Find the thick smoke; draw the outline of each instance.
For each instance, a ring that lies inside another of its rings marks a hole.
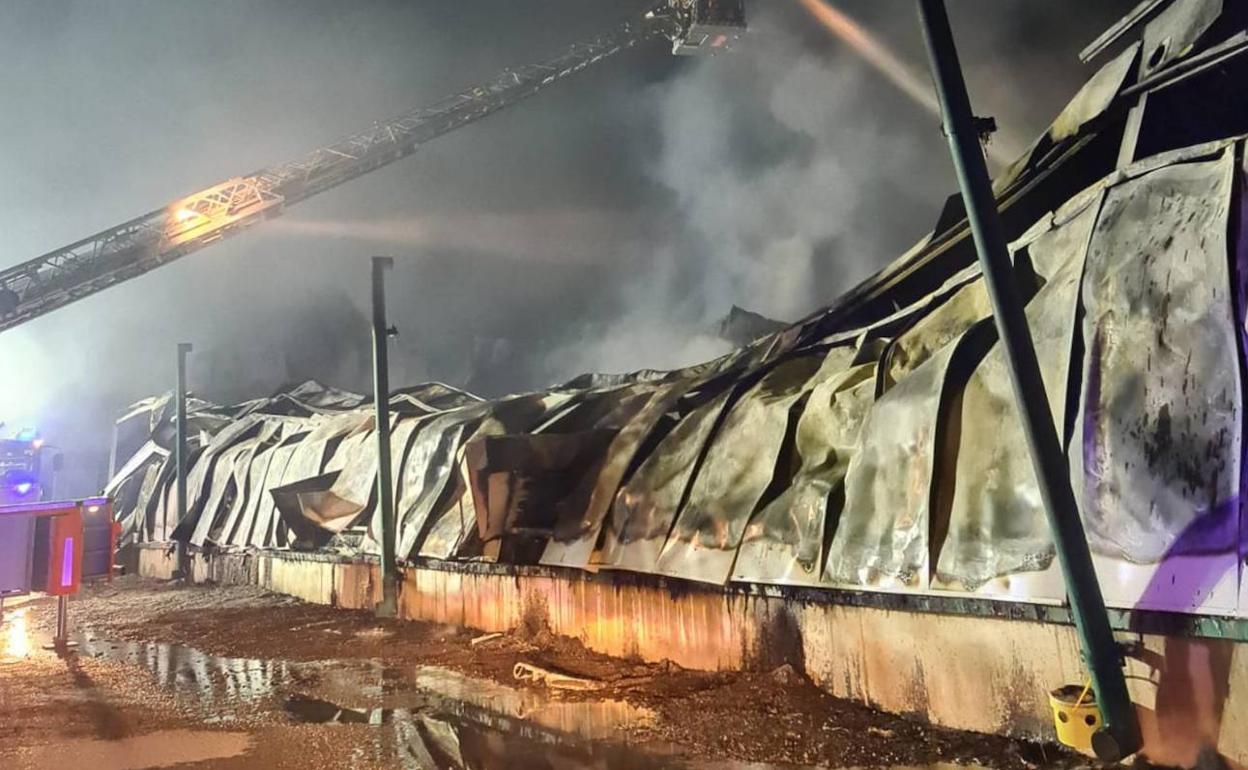
[[[702,60],[649,90],[661,136],[650,174],[675,196],[673,210],[681,226],[673,238],[649,254],[648,267],[624,287],[624,314],[575,337],[549,360],[555,369],[618,370],[689,364],[724,351],[724,344],[705,333],[734,304],[780,319],[794,320],[818,309],[889,262],[932,227],[941,202],[955,187],[946,146],[930,102],[903,91],[813,21],[800,2],[753,3],[750,32],[735,53]],[[1111,2],[1092,11],[1014,0],[1009,2],[959,2],[956,8],[968,77],[980,113],[996,116],[1000,128],[990,147],[993,159],[1017,157],[1086,78],[1073,53],[1128,6]],[[926,77],[926,63],[912,7],[899,14],[902,3],[837,3],[879,37],[891,56]]]
[[[31,424],[67,451],[67,494],[90,493],[101,481],[112,419],[126,403],[172,386],[175,343],[191,341],[191,386],[210,399],[233,400],[262,395],[288,381],[312,377],[343,387],[368,390],[368,256],[394,253],[389,305],[401,333],[393,357],[393,383],[439,379],[493,393],[541,386],[585,371],[677,366],[715,356],[726,348],[710,331],[733,304],[789,320],[813,311],[891,259],[928,229],[953,182],[936,122],[811,23],[794,1],[753,2],[754,30],[737,54],[705,60],[675,59],[658,43],[633,50],[506,112],[430,144],[414,157],[293,208],[283,219],[0,336],[0,434]],[[6,235],[0,265],[17,263],[227,178],[291,158],[378,119],[491,77],[504,66],[535,61],[628,15],[617,0],[545,0],[528,3],[344,3],[316,0],[208,4],[48,0],[0,5],[0,88],[7,106],[0,137],[9,151],[0,156],[0,228]],[[953,8],[974,95],[1010,136],[1033,136],[1086,75],[1072,54],[1128,4],[962,0]],[[855,1],[843,6],[922,72],[923,62],[911,7]]]

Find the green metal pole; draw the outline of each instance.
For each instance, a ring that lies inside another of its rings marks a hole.
[[[372,257],[372,321],[374,392],[378,465],[377,482],[377,504],[381,521],[382,541],[381,573],[383,597],[375,609],[377,617],[395,617],[397,613],[397,594],[398,578],[396,552],[396,522],[394,508],[391,466],[388,360],[387,344],[390,333],[386,318],[385,291],[385,271],[394,265],[391,257]]]
[[[1099,758],[1113,761],[1138,751],[1141,741],[1137,718],[1125,684],[1122,655],[1111,629],[1070,480],[1068,466],[1053,419],[999,216],[943,0],[919,0],[920,18],[942,109],[944,125],[985,283],[990,296],[999,337],[1005,351],[1035,473],[1065,579],[1067,594],[1104,723],[1092,742]]]

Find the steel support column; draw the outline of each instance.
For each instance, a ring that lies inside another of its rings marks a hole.
[[[919,10],[926,44],[940,101],[945,129],[985,283],[991,299],[996,326],[1010,369],[1012,382],[1039,487],[1064,576],[1068,599],[1105,724],[1094,739],[1094,750],[1102,759],[1114,760],[1137,751],[1141,742],[1137,718],[1124,682],[1122,654],[1111,629],[1070,480],[1068,465],[1055,427],[992,189],[943,0],[919,0]]]
[[[188,451],[187,428],[187,378],[186,374],[187,356],[192,350],[191,343],[178,343],[177,348],[177,372],[175,402],[176,415],[175,420],[176,438],[175,455],[176,477],[176,514],[175,527],[187,516],[187,473]],[[179,570],[184,578],[188,577],[189,557],[186,543],[177,543]]]
[[[372,257],[372,325],[374,392],[378,466],[377,479],[377,509],[381,522],[382,544],[381,575],[383,592],[381,601],[375,608],[377,617],[394,617],[397,613],[397,595],[398,579],[396,553],[396,521],[394,508],[391,463],[388,360],[387,344],[391,331],[386,318],[385,291],[385,271],[394,265],[391,257]]]

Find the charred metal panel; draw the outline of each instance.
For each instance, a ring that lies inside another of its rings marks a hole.
[[[283,545],[295,548],[317,548],[328,544],[334,533],[337,522],[332,518],[321,518],[321,512],[327,509],[324,497],[337,478],[337,472],[304,478],[293,483],[276,488],[271,491],[278,513],[288,530],[289,536]]]
[[[1053,559],[1055,551],[1031,461],[1003,348],[997,343],[985,357],[967,383],[960,407],[960,439],[956,456],[956,482],[944,541],[932,543],[937,556],[936,582],[941,586],[975,590],[991,579],[1015,572],[1044,569]],[[1025,247],[1031,263],[1045,283],[1025,309],[1059,436],[1065,433],[1067,393],[1084,259],[1100,205],[1088,205],[1074,219],[1039,235]]]
[[[626,482],[628,472],[639,465],[639,454],[645,441],[655,432],[661,422],[675,410],[678,402],[695,384],[688,381],[681,381],[661,387],[648,394],[646,403],[615,437],[607,451],[607,458],[600,472],[591,496],[586,517],[592,528],[592,542],[585,543],[592,548],[602,532],[603,548],[609,550],[615,548],[616,531],[608,525],[603,532],[622,484]],[[597,563],[601,562],[602,552],[588,560]],[[588,532],[582,540],[591,541]]]
[[[466,451],[469,446],[482,447],[487,437],[531,430],[546,421],[553,411],[569,401],[569,395],[561,393],[539,393],[505,398],[479,410],[481,420],[471,432],[466,428],[455,454],[453,485],[446,494],[445,501],[419,547],[419,556],[448,559],[460,554],[464,548],[474,549],[473,556],[479,555],[482,539],[477,525],[480,519],[482,533],[487,528],[486,511],[477,509],[475,497],[479,495],[484,499],[485,492],[476,490],[473,486]]]
[[[1047,131],[1035,140],[1021,155],[994,178],[992,187],[996,193],[1001,194],[1033,168],[1058,145],[1073,142],[1094,121],[1108,113],[1124,90],[1135,81],[1136,65],[1140,49],[1140,43],[1134,43],[1100,68],[1097,72],[1076,94],[1054,120]]]
[[[378,459],[376,440],[375,421],[370,419],[364,426],[344,439],[335,456],[344,458],[339,469],[331,459],[326,471],[340,471],[335,483],[322,499],[323,508],[319,512],[321,518],[333,521],[332,531],[340,531],[356,523],[374,499],[377,481]],[[394,448],[396,433],[400,443],[405,442],[418,422],[415,418],[402,419],[392,414],[387,431]],[[396,457],[402,457],[403,445],[399,443],[398,452],[392,452],[392,466]]]
[[[162,462],[148,466],[135,504],[134,514],[129,517],[132,521],[131,531],[136,533],[136,540],[152,540],[154,532],[151,518],[149,512],[159,484],[159,480],[166,471],[167,463]]]
[[[644,572],[657,572],[659,557],[679,510],[695,469],[733,391],[729,388],[686,415],[658,445],[616,496],[611,512],[611,528],[615,534],[608,539],[599,563],[605,566]]]
[[[250,432],[257,429],[260,419],[254,416],[249,416],[229,423],[211,437],[188,470],[187,480],[188,488],[188,508],[194,510],[202,501],[201,497],[204,493],[205,482],[210,483],[217,457],[221,452],[245,437]]]
[[[733,581],[810,585],[822,582],[826,533],[834,531],[844,503],[844,478],[857,444],[862,421],[874,400],[876,363],[870,355],[860,361],[851,347],[830,350],[813,382],[815,383],[799,419],[795,435],[796,471],[790,483],[748,523],[732,574]]]
[[[1072,453],[1090,541],[1095,550],[1133,562],[1154,563],[1178,554],[1227,553],[1233,566],[1239,505],[1242,407],[1242,389],[1228,271],[1227,235],[1234,168],[1233,152],[1228,147],[1217,160],[1164,166],[1109,190],[1089,250],[1083,291],[1085,364],[1077,435],[1081,451]]]
[[[659,389],[629,389],[611,411],[596,423],[597,429],[608,431],[609,441],[594,458],[592,470],[584,473],[583,479],[562,502],[553,535],[542,556],[541,563],[554,566],[571,566],[583,568],[590,562],[606,515],[637,448],[661,416],[673,405],[685,387],[670,386]]]
[[[1223,13],[1223,0],[1176,0],[1145,26],[1143,36],[1143,56],[1140,67],[1140,75],[1142,79],[1163,68],[1175,60],[1188,55],[1197,41],[1208,31]]]
[[[877,391],[882,393],[904,379],[921,365],[967,332],[971,327],[991,314],[990,301],[982,280],[976,280],[959,289],[948,299],[923,316],[909,329],[891,343],[884,355]]]
[[[254,541],[256,520],[262,501],[266,478],[273,459],[276,443],[256,447],[249,468],[247,480],[247,492],[234,530],[229,536],[226,544],[242,548],[256,545]]]
[[[374,416],[370,413],[368,418],[363,421],[337,444],[326,463],[324,470],[328,472],[344,470],[347,465],[362,449],[371,438],[374,425]]]
[[[468,470],[465,462],[461,457],[455,465],[453,480],[454,487],[448,497],[448,503],[433,523],[420,546],[418,556],[446,560],[454,558],[460,551],[461,547],[476,527],[476,511],[473,495],[468,492]]]
[[[239,442],[259,431],[262,420],[255,416],[248,416],[229,424],[211,439],[188,472],[188,507],[196,516],[187,522],[189,543],[202,545],[216,517],[218,505],[233,471],[232,461],[238,453],[233,451]],[[209,485],[205,492],[205,484]]]
[[[493,549],[507,550],[525,562],[534,561],[541,555],[561,516],[579,520],[587,498],[584,486],[592,478],[615,431],[598,429],[572,433],[501,435],[482,437],[465,448],[476,510],[480,515],[479,535]]]
[[[1084,126],[1107,111],[1130,80],[1141,45],[1136,43],[1129,46],[1100,68],[1081,88],[1052,123],[1048,132],[1049,139],[1055,143],[1076,136]]]
[[[452,476],[456,466],[456,451],[464,431],[471,428],[472,422],[481,418],[479,413],[464,414],[462,410],[437,414],[422,421],[401,471],[400,492],[395,504],[398,518],[396,555],[404,559],[417,548]],[[379,523],[374,521],[374,530],[379,533]]]
[[[236,472],[236,464],[251,448],[254,444],[243,441],[220,453],[210,489],[199,513],[195,528],[188,541],[193,545],[203,546],[219,527],[223,515],[229,511],[226,505],[227,496],[231,491]]]
[[[936,492],[934,475],[938,453],[942,451],[950,398],[957,394],[959,371],[981,354],[983,322],[989,315],[986,296],[979,281],[958,291],[944,306],[931,314],[902,337],[947,339],[961,329],[961,333],[939,349],[919,338],[893,347],[906,353],[906,361],[891,363],[890,370],[905,375],[878,399],[863,423],[857,448],[847,470],[845,507],[830,547],[824,576],[833,583],[863,586],[920,588],[926,585],[931,514]],[[921,360],[911,371],[907,365]]]
[[[350,434],[366,423],[369,418],[362,412],[349,412],[345,414],[323,416],[311,421],[312,429],[297,444],[277,484],[271,487],[277,505],[277,489],[285,488],[311,478],[323,478],[322,471],[325,465],[330,444]],[[302,509],[318,508],[324,501],[322,497],[317,497],[315,503],[307,502],[301,503]],[[289,538],[279,538],[278,546],[290,545]],[[279,503],[277,510],[285,516]],[[290,532],[291,537],[298,533]]]
[[[719,584],[727,582],[746,524],[773,479],[795,408],[824,358],[823,354],[805,355],[778,364],[732,406],[695,476],[688,499],[679,514],[659,558],[658,569],[663,574]]]
[[[298,443],[307,434],[298,434],[294,436],[284,438],[283,443],[271,451],[272,455],[262,488],[258,491],[259,503],[251,543],[254,547],[278,547],[277,538],[280,520],[271,490],[281,487],[287,466],[298,447]]]
[[[223,521],[219,528],[215,526],[209,532],[207,540],[223,546],[235,544],[234,536],[238,529],[241,521],[249,507],[252,472],[252,465],[258,453],[275,442],[282,426],[276,421],[266,421],[257,437],[239,444],[245,447],[235,460],[233,477],[232,481],[235,493],[227,511],[223,513]]]

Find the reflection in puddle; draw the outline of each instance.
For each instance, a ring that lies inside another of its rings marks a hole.
[[[126,663],[147,671],[160,686],[174,693],[181,706],[198,709],[204,722],[235,720],[242,705],[254,712],[276,713],[295,723],[326,725],[352,754],[352,765],[399,767],[408,770],[506,770],[524,768],[622,770],[642,767],[669,770],[780,770],[778,765],[686,759],[667,745],[628,745],[626,735],[655,721],[654,711],[621,701],[598,699],[566,701],[540,690],[521,689],[429,665],[387,666],[372,660],[305,662],[270,661],[214,656],[185,646],[148,642],[115,642],[100,640],[87,633],[79,637],[78,655]],[[130,770],[235,757],[246,767],[256,738],[240,732],[165,731],[113,741],[75,740],[33,750],[30,767],[59,767],[90,758],[91,770]],[[985,770],[951,765],[928,768],[890,768],[886,770]],[[19,620],[15,612],[5,624]]]
[[[173,730],[150,733],[118,740],[88,739],[70,739],[32,749],[22,757],[30,768],[74,767],[89,759],[91,770],[139,770],[193,762],[215,760],[242,755],[252,746],[252,738],[246,733]]]
[[[4,648],[2,658],[8,660],[22,659],[30,655],[32,648],[28,626],[27,614],[29,608],[24,607],[6,611],[3,616],[3,628]]]
[[[643,767],[680,769],[694,767],[663,746],[631,747],[621,742],[628,730],[648,724],[655,718],[653,712],[618,700],[563,701],[536,690],[522,690],[432,666],[386,667],[374,661],[342,661],[303,663],[212,656],[192,648],[162,643],[103,641],[88,634],[79,638],[78,654],[130,664],[147,670],[161,686],[173,691],[186,705],[196,705],[206,721],[230,720],[240,704],[278,707],[294,723],[376,725],[355,749],[355,761],[423,770],[430,768],[496,770],[539,767],[617,769]],[[749,765],[760,770],[768,770],[774,766]]]
[[[101,658],[136,665],[150,672],[158,684],[188,698],[199,706],[208,721],[232,718],[234,707],[273,697],[276,689],[292,682],[292,665],[282,661],[269,661],[208,655],[198,650],[180,645],[149,642],[117,642],[101,640],[89,635],[78,637],[78,655],[86,657]]]
[[[541,690],[517,689],[490,681],[469,677],[452,670],[430,666],[419,666],[414,669],[413,682],[419,689],[440,696],[442,710],[465,716],[472,714],[488,721],[487,715],[519,719],[532,726],[558,733],[564,733],[590,740],[617,739],[620,732],[643,727],[653,723],[656,715],[650,709],[611,699],[568,701],[553,699]]]

